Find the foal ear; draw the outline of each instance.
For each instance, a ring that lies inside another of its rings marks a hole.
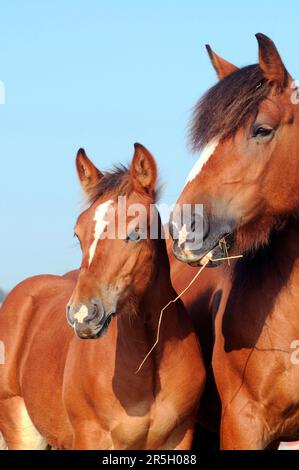
[[[230,74],[239,68],[219,56],[213,51],[209,45],[206,45],[206,48],[213,66],[217,74],[219,79],[221,80],[226,76]]]
[[[154,158],[148,150],[142,145],[136,142],[134,145],[135,150],[130,169],[131,176],[133,180],[135,188],[138,190],[142,190],[150,193],[155,190],[156,183],[157,179],[157,167]]]
[[[76,160],[76,166],[77,172],[81,186],[84,191],[87,195],[87,196],[92,197],[93,190],[97,184],[103,176],[103,175],[95,166],[90,160],[87,156],[84,149],[80,148],[77,153]]]
[[[279,88],[284,89],[287,85],[289,76],[276,47],[273,41],[265,35],[259,32],[256,36],[258,42],[259,48],[259,66],[263,74],[265,79],[274,84]]]

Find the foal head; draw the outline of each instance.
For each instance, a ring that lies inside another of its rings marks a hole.
[[[185,231],[184,237],[174,241],[174,252],[178,259],[193,264],[204,264],[208,259],[224,257],[220,242],[224,239],[240,253],[268,243],[272,231],[283,226],[290,215],[297,214],[299,209],[299,117],[296,91],[293,86],[293,82],[283,63],[273,41],[261,34],[256,34],[259,45],[259,63],[239,69],[219,57],[207,46],[210,57],[220,79],[218,83],[208,91],[195,107],[191,136],[194,150],[204,150],[191,172],[178,202],[180,204],[203,204],[203,233],[202,246],[192,250],[189,233]],[[171,220],[172,232],[175,227]]]
[[[155,271],[155,242],[146,235],[153,213],[151,209],[155,201],[155,190],[157,175],[156,164],[150,153],[141,144],[135,144],[135,152],[129,169],[123,167],[117,168],[114,172],[102,174],[87,157],[84,150],[80,149],[77,155],[76,163],[79,179],[91,205],[79,216],[75,228],[75,234],[79,239],[82,251],[82,262],[77,283],[67,307],[67,319],[80,338],[95,338],[101,336],[106,330],[113,316],[119,312],[130,315],[136,311],[139,301],[150,283]]]

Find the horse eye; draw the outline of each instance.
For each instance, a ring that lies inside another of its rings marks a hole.
[[[133,230],[127,235],[127,236],[126,240],[129,241],[137,242],[141,239],[140,234],[137,228]]]
[[[257,126],[253,131],[253,137],[262,137],[260,138],[266,137],[272,134],[274,130],[273,129],[273,128],[266,126]]]

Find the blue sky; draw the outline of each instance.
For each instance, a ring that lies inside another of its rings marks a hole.
[[[129,163],[132,155],[134,142],[139,141],[148,147],[157,159],[164,188],[162,202],[174,202],[196,157],[190,154],[187,144],[187,125],[191,109],[200,95],[217,80],[203,45],[209,42],[216,52],[239,66],[257,62],[256,32],[263,32],[274,39],[293,78],[299,78],[299,64],[297,38],[299,7],[298,1],[284,0],[282,8],[267,0],[203,2],[199,0],[170,1],[32,0],[1,1],[0,38],[0,78],[6,86],[6,103],[0,106],[0,211],[1,215],[0,248],[0,286],[8,290],[25,277],[41,273],[62,273],[79,265],[80,251],[77,243],[72,237],[74,224],[80,209],[81,194],[74,167],[76,150],[82,145],[100,169],[108,169],[115,162]]]

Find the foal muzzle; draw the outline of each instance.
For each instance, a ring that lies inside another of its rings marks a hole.
[[[109,325],[116,310],[110,310],[109,312],[105,312],[104,306],[100,300],[96,299],[91,301],[90,303],[68,304],[66,308],[66,314],[68,323],[73,327],[77,336],[83,339],[94,339],[102,336],[106,332]]]

